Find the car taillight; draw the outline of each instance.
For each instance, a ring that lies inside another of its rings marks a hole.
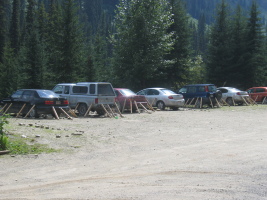
[[[95,99],[95,104],[98,104],[98,98]]]
[[[68,100],[64,100],[63,103],[64,105],[68,105],[69,104]]]
[[[235,93],[238,95],[241,95],[241,93],[239,92]]]
[[[208,86],[205,86],[205,92],[209,92]]]
[[[45,105],[53,105],[54,103],[54,101],[47,101],[49,100],[45,101]]]
[[[173,96],[168,96],[169,99],[174,99]]]

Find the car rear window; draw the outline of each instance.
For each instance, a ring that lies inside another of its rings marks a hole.
[[[170,90],[166,89],[161,89],[161,90],[164,94],[169,95],[176,94],[176,93]]]
[[[136,95],[134,92],[129,89],[124,89],[119,91],[125,96]]]
[[[42,98],[49,98],[58,97],[60,96],[56,94],[52,91],[48,90],[37,90],[38,95]]]
[[[110,84],[98,84],[98,94],[104,96],[115,96],[114,91]]]

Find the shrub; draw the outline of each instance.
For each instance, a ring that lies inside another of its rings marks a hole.
[[[7,124],[8,124],[7,117],[8,116],[0,116],[0,150],[5,150],[7,149],[8,139],[8,138],[5,134],[4,129],[4,125]]]

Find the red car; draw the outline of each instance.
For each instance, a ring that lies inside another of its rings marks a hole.
[[[253,88],[249,88],[247,91],[249,95],[254,101],[258,102],[267,103],[267,87],[251,87]]]
[[[136,111],[136,107],[134,101],[137,103],[145,103],[144,104],[145,107],[146,105],[146,98],[142,95],[138,95],[129,89],[125,88],[114,88],[114,89],[116,96],[115,100],[121,112],[124,109],[131,109],[131,104],[132,106],[132,110]],[[137,106],[139,107],[140,104]]]

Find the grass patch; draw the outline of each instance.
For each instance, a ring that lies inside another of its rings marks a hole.
[[[35,141],[34,139],[22,138],[16,135],[12,135],[12,137],[9,137],[9,141],[7,145],[7,149],[9,150],[11,154],[32,154],[49,153],[60,152],[60,150],[58,150],[51,148],[44,144],[35,143]]]

